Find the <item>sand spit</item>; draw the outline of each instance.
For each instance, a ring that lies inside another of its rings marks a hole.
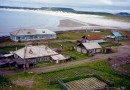
[[[66,20],[60,20],[60,25],[59,23],[58,27],[77,27],[86,26],[86,24],[78,23],[80,22],[73,21],[69,19],[64,19]]]

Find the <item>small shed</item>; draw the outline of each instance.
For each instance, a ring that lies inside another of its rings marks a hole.
[[[96,42],[86,42],[88,43],[83,43],[79,46],[77,47],[77,51],[84,54],[92,55],[96,53],[101,52],[101,48],[103,48]]]
[[[67,58],[66,59],[63,55],[59,54],[57,55],[55,55],[51,56],[52,60],[52,62],[57,63],[61,62],[65,62]]]

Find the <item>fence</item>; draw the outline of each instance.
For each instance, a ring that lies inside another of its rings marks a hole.
[[[58,83],[62,86],[64,90],[68,90],[68,89],[62,80],[58,80]]]

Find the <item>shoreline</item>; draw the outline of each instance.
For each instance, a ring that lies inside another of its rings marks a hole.
[[[46,28],[49,29],[55,32],[60,31],[68,31],[72,30],[72,31],[76,30],[74,31],[81,30],[87,30],[85,29],[91,30],[89,29],[94,30],[92,29],[97,30],[102,29],[106,30],[104,29],[111,30],[130,30],[130,23],[126,23],[125,25],[129,27],[127,27],[123,26],[123,24],[119,25],[121,26],[119,27],[115,25],[116,26],[112,26],[102,25],[99,24],[95,21],[101,21],[102,23],[106,22],[102,20],[105,20],[103,16],[95,15],[91,15],[87,14],[89,15],[81,14],[70,13],[58,11],[54,12],[54,11],[36,10],[31,10],[15,9],[1,9],[0,7],[0,12],[1,10],[6,11],[10,11],[23,12],[27,12],[37,14],[49,15],[61,17],[62,18],[57,20],[58,24],[57,22],[56,26],[53,26]],[[1,31],[0,36],[9,36],[9,31],[8,34],[4,35],[1,34],[5,31]],[[113,22],[109,23],[111,22],[107,23],[108,24],[112,24],[116,22],[111,23]],[[96,22],[96,23],[95,25],[95,23],[91,23],[91,22]]]
[[[129,22],[124,22],[116,20],[107,19],[103,18],[106,16],[94,15],[87,14],[89,15],[85,14],[78,14],[65,12],[59,11],[54,11],[56,12],[52,11],[38,10],[31,10],[17,9],[0,9],[1,10],[11,11],[26,12],[34,13],[41,14],[52,15],[61,17],[65,18],[69,18],[74,20],[84,22],[82,23],[97,25],[105,27],[111,27],[109,28],[116,27],[124,29],[130,29],[130,22],[128,23]]]

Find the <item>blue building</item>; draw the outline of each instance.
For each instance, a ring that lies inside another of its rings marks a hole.
[[[112,34],[116,37],[118,37],[116,38],[123,36],[118,32],[112,32]]]
[[[10,35],[11,40],[16,41],[24,41],[35,40],[48,39],[52,39],[56,38],[56,33],[51,31],[47,29],[19,29],[19,30],[11,32]]]

